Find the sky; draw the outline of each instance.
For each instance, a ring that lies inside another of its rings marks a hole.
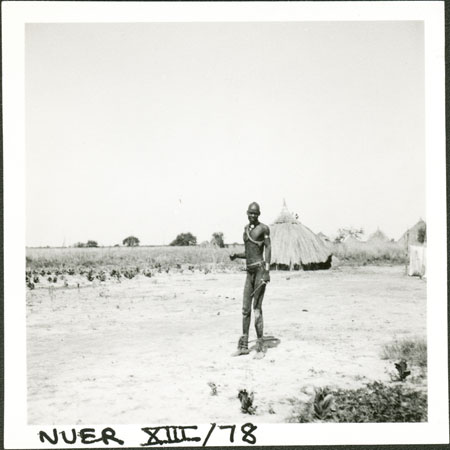
[[[341,227],[362,227],[368,235],[379,228],[395,240],[421,218],[426,219],[424,68],[423,22],[156,23],[104,24],[26,24],[26,246],[62,246],[94,239],[101,245],[113,245],[134,234],[145,245],[169,244],[181,232],[193,232],[199,242],[210,239],[213,232],[223,231],[226,242],[241,242],[248,204],[256,200],[261,206],[261,221],[270,225],[279,213],[285,198],[288,207],[312,231],[333,235]]]

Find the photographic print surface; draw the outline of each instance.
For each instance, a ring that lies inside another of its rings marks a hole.
[[[282,14],[276,21],[263,16],[189,15],[184,5],[174,18],[162,6],[143,20],[63,20],[25,20],[23,31],[24,77],[23,220],[24,276],[21,343],[26,361],[19,422],[34,433],[34,447],[97,443],[101,446],[166,445],[378,443],[363,438],[377,435],[383,424],[392,424],[416,442],[427,442],[427,431],[446,430],[444,408],[429,384],[436,375],[437,308],[446,304],[445,284],[434,269],[443,256],[435,249],[445,244],[445,223],[441,219],[442,204],[428,201],[434,185],[426,170],[444,150],[430,147],[426,134],[431,100],[426,94],[429,54],[424,17],[391,20],[375,14],[360,21],[340,16],[293,20]],[[311,423],[332,430],[332,442],[313,437]],[[342,423],[355,424],[353,438],[344,437]],[[279,432],[277,443],[267,436],[289,423],[289,433]]]
[[[29,24],[26,29],[27,232],[29,281],[28,301],[28,398],[30,423],[91,422],[137,423],[144,417],[154,422],[193,421],[229,421],[240,417],[238,390],[255,391],[256,422],[284,422],[295,420],[294,404],[310,398],[315,387],[358,388],[377,380],[389,381],[398,354],[382,356],[384,345],[421,347],[414,385],[426,393],[426,281],[405,276],[408,250],[400,236],[425,215],[424,77],[423,22],[352,22],[320,23],[261,23]],[[278,265],[320,263],[335,255],[329,271],[274,271],[264,304],[266,332],[282,342],[261,361],[230,357],[240,334],[244,262],[230,261],[228,244],[241,245],[248,204],[255,200],[261,204],[261,221],[273,227],[271,239]],[[317,241],[286,217],[277,220],[284,197],[305,225],[331,236]],[[418,420],[426,420],[426,394],[419,406]],[[182,239],[171,246],[181,232],[194,235],[188,246]],[[370,234],[363,240],[353,228],[358,225]],[[131,235],[139,239],[139,246],[122,241]],[[44,365],[39,362],[45,349],[51,349]],[[222,233],[222,240],[211,240],[213,233]]]

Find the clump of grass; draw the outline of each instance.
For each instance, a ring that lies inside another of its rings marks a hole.
[[[239,391],[238,396],[239,401],[240,399],[241,405],[241,411],[246,414],[253,415],[255,414],[256,410],[257,407],[253,405],[254,398],[254,394],[252,391],[250,394],[244,389]]]
[[[398,381],[405,381],[407,377],[412,373],[408,369],[408,368],[406,360],[401,360],[400,362],[395,364],[395,367],[397,371],[398,375]]]
[[[335,411],[334,404],[334,398],[329,387],[323,387],[315,390],[313,395],[305,402],[298,402],[294,399],[290,399],[292,403],[296,404],[296,412],[290,421],[303,423],[318,422],[326,421],[331,419],[334,411]]]
[[[87,274],[87,279],[92,282],[94,280],[95,276],[94,270],[91,269]]]
[[[293,415],[288,421],[293,422],[315,422],[319,421],[345,423],[363,423],[420,422],[427,421],[427,397],[425,392],[409,388],[404,385],[398,384],[392,386],[377,382],[372,382],[361,388],[355,389],[334,389],[324,388],[328,394],[332,396],[333,402],[333,407],[329,406],[327,414],[321,418],[315,413],[316,396],[305,403],[298,402]]]
[[[396,361],[400,360],[408,361],[412,364],[424,368],[427,366],[427,342],[425,338],[417,337],[413,338],[403,338],[383,345],[381,354],[381,358],[387,360]]]
[[[210,387],[211,391],[211,395],[213,396],[217,396],[218,392],[218,390],[217,385],[213,382],[208,382],[208,386]]]
[[[100,271],[96,276],[97,279],[103,282],[106,281],[106,273],[102,270],[100,270]]]
[[[118,269],[112,269],[110,272],[110,277],[113,278],[117,278],[118,281],[120,281],[121,275],[121,271]]]
[[[314,414],[317,419],[321,420],[325,420],[333,415],[333,396],[327,388],[320,388],[316,390],[314,400]]]
[[[392,264],[396,265],[401,264],[405,264],[407,257],[403,246],[396,242],[359,242],[345,243],[346,242],[332,244],[332,251],[342,264],[355,265],[381,265]]]
[[[137,275],[137,271],[133,270],[134,269],[124,270],[123,274],[127,279],[131,279],[135,277]]]

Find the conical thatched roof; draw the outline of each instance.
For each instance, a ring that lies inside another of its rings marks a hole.
[[[370,242],[389,242],[390,239],[387,237],[385,233],[384,233],[378,228],[374,233],[370,235],[367,241]]]
[[[397,242],[405,246],[408,242],[408,245],[424,245],[418,241],[418,233],[421,228],[425,228],[426,230],[426,222],[422,219],[420,219],[415,225],[405,232],[402,236]]]
[[[290,268],[298,267],[309,268],[315,268],[314,265],[329,264],[331,261],[331,253],[321,238],[316,235],[308,228],[299,222],[288,210],[285,203],[282,210],[275,221],[270,227],[271,232],[272,250],[272,263],[277,265],[286,266]]]
[[[324,241],[326,242],[330,242],[330,238],[322,232],[320,232],[316,235],[319,237]]]

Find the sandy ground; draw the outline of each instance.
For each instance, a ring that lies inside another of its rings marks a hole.
[[[160,274],[152,278],[139,276],[131,280],[86,283],[77,288],[75,278],[69,279],[69,287],[39,285],[27,294],[28,418],[30,424],[139,423],[235,423],[250,418],[241,413],[237,395],[240,388],[254,392],[257,415],[251,417],[253,423],[285,422],[292,412],[291,397],[301,398],[318,386],[358,387],[372,380],[389,381],[393,363],[379,358],[382,344],[403,336],[426,336],[426,282],[405,276],[403,267],[343,267],[321,272],[273,273],[263,304],[265,333],[282,340],[278,346],[268,350],[264,359],[256,360],[249,356],[231,357],[241,332],[241,297],[246,273],[213,274],[204,275],[200,273]],[[212,395],[208,382],[217,385],[217,395]],[[253,321],[249,339],[255,339]]]

